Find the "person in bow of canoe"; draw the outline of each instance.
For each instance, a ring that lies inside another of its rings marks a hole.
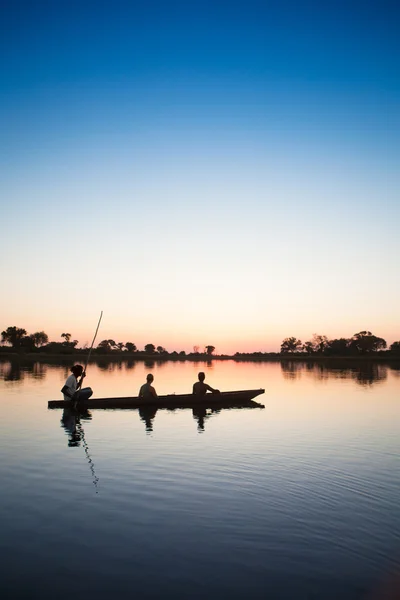
[[[75,365],[70,369],[72,374],[68,377],[61,391],[64,395],[64,400],[69,400],[74,402],[75,404],[79,401],[84,401],[91,397],[93,393],[91,387],[81,388],[83,380],[86,375],[84,369],[82,365]],[[78,382],[79,376],[80,378]]]
[[[139,398],[147,399],[158,398],[155,388],[151,385],[154,380],[154,376],[153,375],[149,373],[146,378],[146,383],[144,383],[141,387],[139,391]]]
[[[209,391],[213,393],[219,393],[219,390],[213,388],[209,385],[204,382],[205,378],[205,373],[203,372],[199,372],[198,375],[198,381],[194,383],[193,388],[193,392],[191,392],[195,395],[204,395]]]

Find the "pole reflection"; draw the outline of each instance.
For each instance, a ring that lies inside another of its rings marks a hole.
[[[68,447],[78,447],[82,444],[92,476],[92,481],[96,491],[96,495],[98,493],[98,489],[97,485],[99,480],[98,476],[96,475],[94,463],[90,453],[88,444],[86,440],[85,433],[82,423],[83,420],[88,421],[92,419],[91,413],[87,410],[81,412],[69,407],[64,407],[61,422],[61,426],[66,431],[68,438]]]

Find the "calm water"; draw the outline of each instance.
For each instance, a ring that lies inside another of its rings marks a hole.
[[[259,398],[266,409],[235,409],[207,414],[203,419],[188,410],[158,410],[154,419],[143,420],[137,411],[94,411],[76,423],[60,410],[47,410],[47,400],[56,399],[68,373],[67,367],[36,363],[20,364],[0,363],[0,440],[1,598],[127,598],[334,599],[382,598],[384,586],[394,584],[400,557],[400,463],[399,459],[400,371],[379,364],[361,369],[328,369],[298,364],[214,362],[208,365],[188,363],[90,365],[86,382],[98,396],[134,395],[150,369],[154,374],[158,393],[180,393],[190,390],[199,370],[205,370],[209,384],[225,390],[265,387],[267,393]]]

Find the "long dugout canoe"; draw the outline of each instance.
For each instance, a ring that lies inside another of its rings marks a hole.
[[[264,393],[264,389],[233,391],[214,393],[209,393],[204,396],[199,396],[191,394],[177,394],[160,396],[156,399],[143,400],[142,398],[136,397],[102,398],[91,398],[85,401],[81,406],[88,409],[97,409],[116,408],[120,409],[127,408],[155,407],[162,408],[191,408],[200,406],[204,408],[233,407],[241,406],[246,407],[255,407],[264,408],[264,405],[252,401],[254,398]],[[48,403],[48,409],[61,408],[65,408],[71,406],[71,402],[63,400],[50,400]]]

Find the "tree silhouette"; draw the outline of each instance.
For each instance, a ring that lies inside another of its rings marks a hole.
[[[302,341],[294,337],[290,337],[284,339],[281,345],[281,353],[292,353],[299,352],[302,347]]]
[[[211,345],[206,345],[208,346],[205,346],[206,353],[209,355],[212,355],[215,350],[215,346]]]
[[[325,350],[325,354],[330,355],[344,356],[349,353],[349,348],[350,340],[345,338],[340,338],[338,339],[329,340],[328,344]]]
[[[315,352],[319,353],[323,353],[328,344],[328,340],[327,336],[317,334],[313,334],[312,341],[314,348]]]
[[[146,344],[144,348],[145,352],[149,354],[153,354],[155,351],[155,345],[153,344]]]
[[[36,347],[35,346],[34,341],[31,335],[26,335],[28,336],[23,336],[21,340],[20,341],[20,347],[22,348],[26,351],[30,352],[34,351]]]
[[[199,347],[200,346],[197,345],[193,346],[193,352],[194,354],[198,354],[199,352]]]
[[[395,341],[390,347],[390,351],[392,351],[394,353],[400,353],[400,341]]]
[[[35,347],[39,347],[43,345],[48,343],[49,339],[47,334],[43,331],[39,331],[41,332],[36,332],[32,334],[29,336],[31,339]]]
[[[166,349],[165,348],[161,346],[157,346],[157,351],[159,354],[163,354],[166,353]]]
[[[16,326],[9,327],[1,333],[2,339],[1,338],[2,343],[7,343],[11,344],[13,348],[19,347],[21,346],[21,342],[23,338],[27,333],[26,329],[16,327]]]
[[[71,338],[71,334],[69,333],[63,333],[62,332],[61,337],[65,339],[65,344],[68,344],[69,343]]]
[[[107,353],[112,351],[112,349],[116,347],[116,344],[114,340],[110,339],[105,339],[100,342],[97,347],[103,353]]]
[[[116,345],[119,351],[123,351],[122,350],[125,344],[121,342],[117,343]]]
[[[137,348],[135,344],[131,342],[127,342],[125,345],[125,346],[129,353],[130,352],[134,352],[138,349]]]
[[[362,354],[365,354],[377,351],[386,348],[387,344],[385,340],[374,335],[369,331],[361,331],[360,333],[354,334],[350,343],[350,347],[355,350]]]
[[[308,354],[312,354],[316,351],[315,350],[314,344],[312,340],[308,340],[310,341],[306,341],[303,345],[302,350]]]

